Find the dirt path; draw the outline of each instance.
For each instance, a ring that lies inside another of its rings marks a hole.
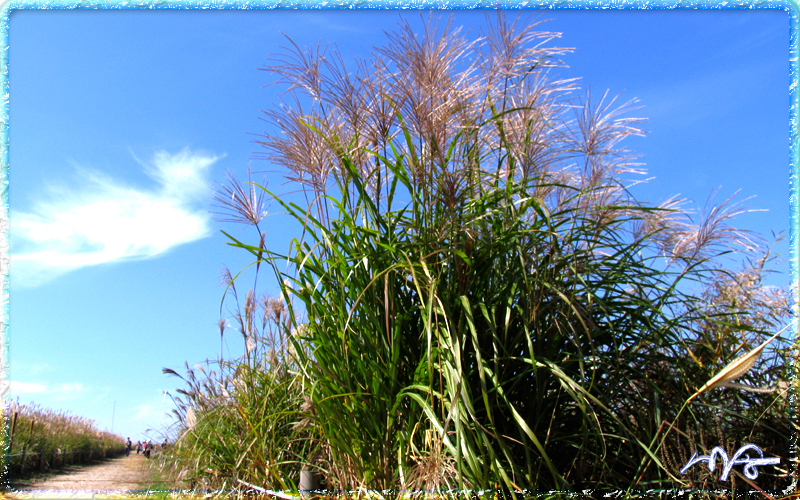
[[[12,488],[11,497],[20,499],[69,498],[94,498],[94,494],[148,489],[156,484],[151,478],[147,461],[143,455],[132,454],[128,457],[122,457],[109,460],[99,464],[87,466],[65,468],[64,472],[42,479],[31,482],[15,481],[12,475],[11,484]],[[76,496],[78,490],[85,494]]]

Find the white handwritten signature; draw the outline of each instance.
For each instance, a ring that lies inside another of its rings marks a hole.
[[[696,451],[689,461],[679,472],[684,475],[695,463],[706,461],[710,472],[714,472],[716,465],[716,459],[721,458],[723,467],[720,481],[726,481],[731,470],[736,465],[744,465],[744,473],[746,477],[753,480],[759,476],[756,467],[760,466],[778,464],[780,463],[780,457],[763,458],[763,452],[759,447],[753,444],[746,444],[737,451],[730,460],[723,448],[717,446],[712,449],[709,455],[698,456]],[[761,458],[750,458],[749,452],[753,449]],[[746,453],[745,458],[738,458]]]

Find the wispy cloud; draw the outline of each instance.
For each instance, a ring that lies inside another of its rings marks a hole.
[[[170,412],[173,407],[172,403],[166,396],[166,391],[161,391],[158,397],[148,398],[149,402],[132,406],[126,414],[125,419],[129,427],[136,428],[141,428],[145,426],[152,430],[156,430],[158,435],[163,437],[163,434],[169,432],[169,428],[175,424],[174,418]]]
[[[89,389],[81,383],[65,383],[53,385],[49,385],[36,382],[27,382],[11,380],[9,382],[10,396],[15,397],[20,396],[45,395],[53,397],[57,401],[68,401],[80,398],[84,395],[89,393]]]
[[[196,208],[197,202],[207,202],[212,195],[208,179],[208,170],[220,157],[185,149],[174,155],[162,151],[155,154],[151,164],[145,165],[145,172],[157,185],[151,189],[134,188],[94,170],[78,169],[80,187],[71,189],[61,186],[48,187],[44,198],[37,201],[30,212],[11,211],[11,232],[16,250],[11,256],[11,274],[14,285],[34,286],[76,269],[110,262],[155,257],[179,245],[195,241],[210,235],[210,217],[207,210]]]
[[[745,66],[712,70],[706,73],[675,80],[667,84],[658,84],[638,94],[640,102],[645,105],[643,113],[649,117],[651,124],[669,123],[679,127],[694,125],[713,117],[722,118],[739,111],[742,102],[746,102],[748,97],[759,90],[760,75],[781,70],[776,63],[769,61],[749,64]]]
[[[32,382],[9,381],[10,390],[14,396],[23,395],[38,394],[48,392],[49,388],[43,384]]]
[[[135,421],[156,421],[165,419],[165,412],[159,409],[158,405],[148,404],[142,404],[135,407],[133,411],[135,413],[130,418]]]

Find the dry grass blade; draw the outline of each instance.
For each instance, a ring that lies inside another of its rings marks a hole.
[[[693,395],[687,401],[687,403],[704,392],[708,390],[726,385],[739,378],[752,368],[765,347],[792,325],[790,323],[755,349],[731,362],[722,370],[705,384]],[[739,388],[747,387],[737,383],[734,387]]]

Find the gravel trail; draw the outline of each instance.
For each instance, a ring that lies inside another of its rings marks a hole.
[[[94,498],[98,496],[107,497],[110,493],[134,490],[143,490],[154,485],[150,477],[147,459],[142,455],[132,454],[128,457],[122,457],[111,459],[95,465],[66,467],[62,473],[31,481],[15,481],[12,474],[11,483],[12,490],[7,494],[12,498],[18,499],[73,498]]]

